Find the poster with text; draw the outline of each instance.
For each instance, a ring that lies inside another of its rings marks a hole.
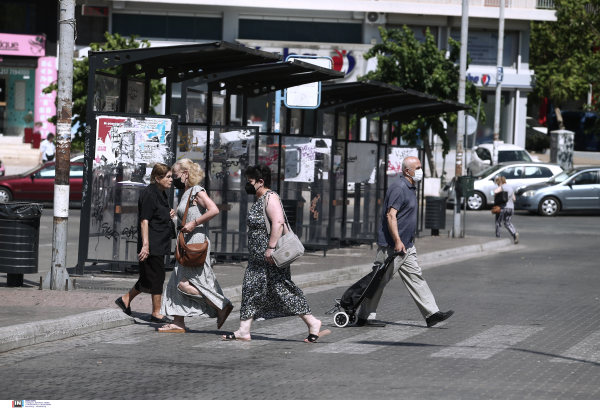
[[[372,184],[376,182],[376,172],[378,147],[376,144],[364,143],[349,143],[348,146],[347,169],[348,173],[347,178],[347,183],[367,183]]]
[[[419,153],[417,148],[411,147],[389,147],[388,162],[387,170],[388,182],[388,186],[400,177],[402,173],[402,162],[406,157],[410,156],[419,157]]]

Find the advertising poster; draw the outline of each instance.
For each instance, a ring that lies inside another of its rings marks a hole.
[[[387,172],[388,180],[388,185],[392,185],[390,183],[398,179],[402,173],[402,162],[406,157],[411,156],[419,157],[419,153],[417,148],[411,147],[389,147],[388,162]]]
[[[172,123],[171,119],[157,117],[133,118],[106,116],[97,116],[97,128],[96,145],[94,159],[94,169],[104,165],[117,166],[122,163],[131,165],[145,163],[150,166],[158,162],[162,163],[169,162],[170,150],[169,142],[171,137]]]
[[[349,143],[348,146],[347,169],[348,173],[347,178],[347,183],[365,183],[372,184],[376,182],[376,174],[377,156],[378,148],[376,144],[353,143]]]

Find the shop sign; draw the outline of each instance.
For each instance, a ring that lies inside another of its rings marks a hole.
[[[45,45],[46,39],[44,35],[23,35],[0,33],[0,55],[5,56],[22,56],[45,57]]]
[[[55,103],[56,95],[56,91],[49,94],[44,94],[42,90],[51,84],[57,81],[56,57],[43,57],[38,60],[38,67],[36,70],[34,108],[34,121],[43,123],[39,130],[43,138],[47,137],[48,133],[56,134],[56,126],[48,122],[48,119],[56,115],[56,107]]]

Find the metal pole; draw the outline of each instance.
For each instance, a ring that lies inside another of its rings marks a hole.
[[[493,145],[493,160],[492,164],[498,164],[498,150],[497,146],[500,139],[500,123],[501,101],[501,85],[503,78],[503,53],[504,31],[504,22],[505,0],[500,0],[500,10],[499,23],[498,42],[497,65],[496,92],[495,99],[494,131],[493,136],[494,140]]]
[[[57,108],[57,139],[54,196],[53,244],[51,269],[47,278],[49,288],[53,290],[68,290],[68,283],[69,277],[66,267],[66,259],[68,228],[70,158],[72,111],[73,63],[73,55],[76,32],[75,27],[75,0],[60,0],[60,13],[59,62]]]
[[[462,0],[461,34],[460,65],[459,68],[459,80],[458,99],[459,103],[465,103],[466,83],[467,56],[468,36],[468,14],[469,0]],[[464,153],[463,142],[465,135],[465,115],[464,111],[458,111],[457,131],[455,177],[459,177],[463,175],[464,159]],[[455,203],[455,207],[452,237],[461,237],[461,210],[460,195],[456,193]]]

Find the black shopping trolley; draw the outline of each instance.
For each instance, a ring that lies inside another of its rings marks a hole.
[[[396,252],[391,255],[379,266],[374,265],[373,270],[346,290],[341,298],[335,299],[336,303],[334,307],[327,311],[325,314],[334,314],[333,320],[335,325],[339,327],[344,327],[350,324],[356,323],[357,319],[356,312],[361,304],[366,298],[371,299],[380,285],[382,279],[388,267],[394,260],[398,256],[404,256],[405,252]]]

